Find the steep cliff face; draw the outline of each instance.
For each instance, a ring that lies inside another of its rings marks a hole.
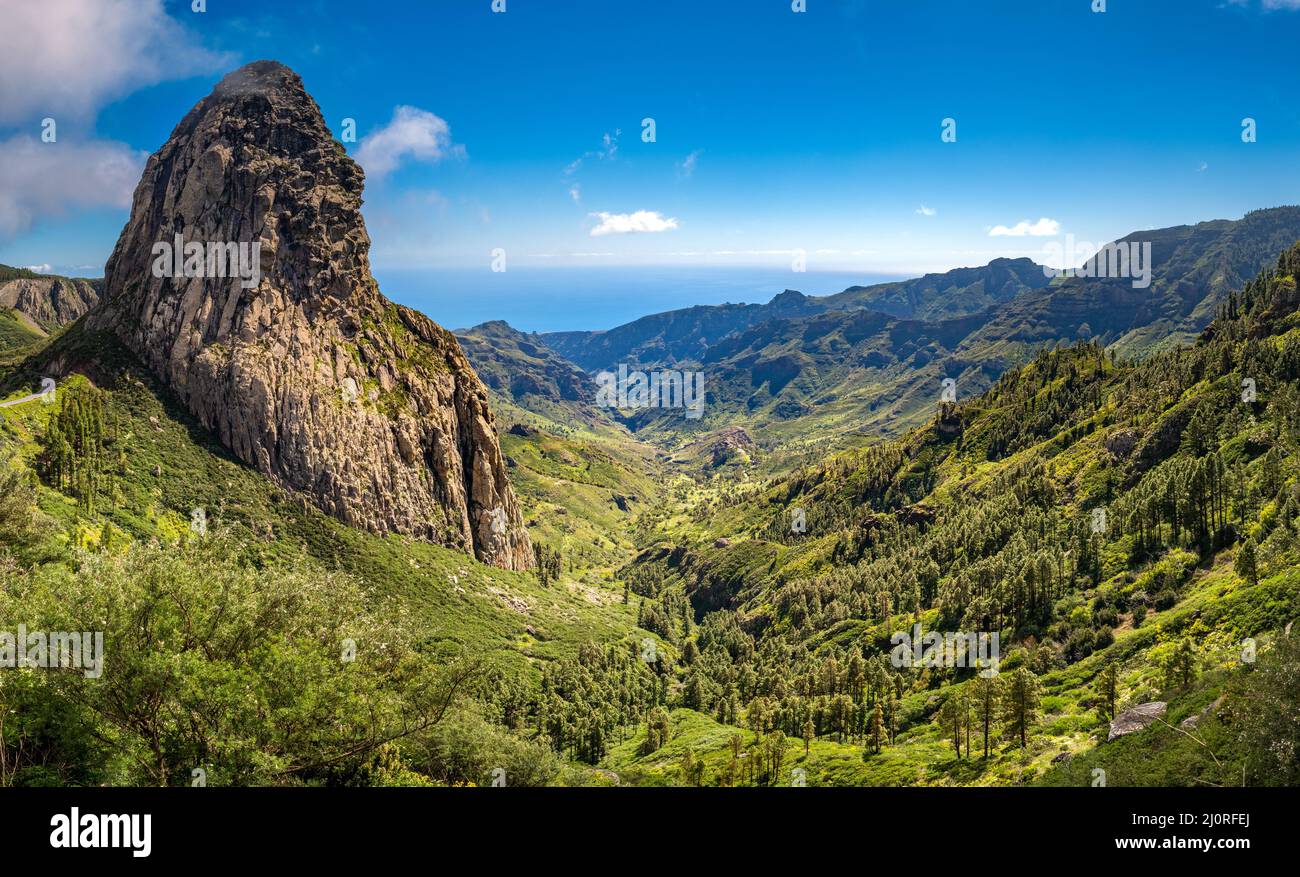
[[[255,62],[229,75],[185,117],[147,165],[134,197],[132,213],[107,266],[103,306],[91,320],[113,330],[239,458],[287,487],[303,491],[323,510],[349,524],[376,532],[404,534],[472,552],[483,562],[514,570],[532,566],[532,550],[503,461],[485,391],[452,335],[420,314],[385,300],[369,270],[369,241],[360,212],[364,174],[332,136],[297,74],[275,62]],[[193,259],[190,269],[165,250],[177,243],[226,246],[215,260]],[[244,277],[210,276],[242,244],[255,265],[244,264]]]
[[[19,312],[43,330],[47,331],[69,324],[87,313],[100,299],[94,282],[67,278],[19,278],[0,283],[0,308],[11,308]]]

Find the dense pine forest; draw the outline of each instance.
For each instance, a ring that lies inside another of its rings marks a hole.
[[[485,567],[447,549],[349,530],[232,460],[112,340],[74,324],[42,354],[92,366],[60,382],[56,405],[37,401],[5,409],[0,526],[0,616],[39,630],[106,632],[104,674],[26,669],[0,674],[0,782],[7,785],[190,784],[199,769],[208,784],[447,785],[640,784],[718,785],[981,784],[1249,785],[1300,783],[1296,617],[1300,615],[1300,466],[1299,246],[1229,298],[1196,344],[1129,362],[1090,342],[1044,351],[976,397],[939,402],[927,426],[764,479],[676,471],[594,433],[520,428],[504,441],[531,518],[537,569],[521,574]],[[898,638],[929,632],[997,634],[997,662],[915,667],[891,659]],[[1161,703],[1159,718],[1110,741],[1111,722],[1136,705]],[[6,377],[10,397],[28,393],[41,363],[30,359]]]
[[[1044,352],[975,400],[939,407],[933,423],[896,442],[839,457],[749,491],[708,497],[689,527],[661,521],[660,542],[622,572],[639,601],[638,624],[668,641],[675,659],[649,664],[661,677],[662,705],[710,717],[716,728],[736,728],[726,746],[706,737],[711,770],[700,771],[695,746],[681,746],[681,775],[695,782],[734,783],[747,746],[764,782],[784,782],[763,752],[792,746],[795,757],[822,739],[862,749],[864,779],[893,782],[908,760],[929,758],[938,739],[951,743],[954,762],[931,765],[917,778],[934,782],[1015,780],[1071,781],[1071,761],[1105,764],[1104,729],[1124,706],[1157,700],[1190,706],[1227,690],[1241,712],[1209,715],[1201,734],[1223,734],[1220,752],[1196,736],[1180,748],[1204,743],[1201,762],[1184,775],[1162,773],[1159,760],[1131,782],[1232,781],[1287,783],[1297,780],[1296,730],[1269,737],[1279,721],[1265,704],[1297,695],[1285,678],[1286,637],[1272,652],[1263,647],[1299,614],[1296,459],[1300,425],[1300,340],[1295,279],[1300,249],[1291,249],[1268,271],[1229,297],[1199,343],[1138,363],[1119,362],[1093,343]],[[889,660],[891,635],[914,627],[947,631],[997,631],[1008,647],[994,679],[971,668],[896,668]],[[538,715],[563,705],[586,722],[570,727],[577,739],[615,739],[643,681],[631,662],[616,693],[601,685],[549,686]],[[605,751],[584,744],[573,755],[596,763]],[[646,738],[639,755],[672,737],[659,730]],[[585,672],[607,673],[609,658],[600,655]],[[789,526],[795,508],[807,523],[802,533]],[[573,694],[589,692],[586,708],[573,708]],[[551,734],[556,746],[567,749],[574,737]],[[887,764],[881,749],[892,745],[901,755]],[[671,779],[671,762],[650,773]],[[1269,670],[1255,673],[1256,648]],[[1180,749],[1177,739],[1151,745]]]

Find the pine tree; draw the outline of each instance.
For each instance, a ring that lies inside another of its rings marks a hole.
[[[1109,662],[1097,677],[1096,692],[1099,699],[1098,706],[1099,717],[1104,721],[1108,722],[1113,720],[1116,714],[1117,693],[1119,673],[1117,665]]]
[[[1029,729],[1038,718],[1040,703],[1040,687],[1036,676],[1028,668],[1021,666],[1003,677],[1002,688],[1002,713],[1008,732],[1019,739],[1022,749],[1028,746]]]
[[[106,429],[101,391],[92,386],[75,383],[62,394],[60,410],[49,422],[42,440],[42,449],[37,458],[38,469],[56,489],[67,492],[77,499],[82,510],[93,515],[103,479],[111,459],[108,449],[116,440],[116,429]]]
[[[704,760],[695,753],[693,749],[687,748],[680,758],[679,769],[685,784],[698,787],[702,785],[706,767]]]
[[[1258,585],[1258,568],[1256,543],[1253,537],[1248,537],[1239,550],[1234,561],[1234,570],[1239,576],[1253,585]]]
[[[939,712],[939,722],[945,733],[950,737],[957,757],[961,757],[960,739],[964,708],[957,691],[952,691],[942,705]]]
[[[981,674],[972,679],[973,697],[978,717],[982,725],[984,758],[988,759],[990,751],[990,737],[994,718],[998,704],[998,690],[996,681],[994,677],[987,677]]]
[[[1166,684],[1167,688],[1187,687],[1194,681],[1196,673],[1196,659],[1195,650],[1190,639],[1183,639],[1175,649],[1168,659],[1166,665]]]

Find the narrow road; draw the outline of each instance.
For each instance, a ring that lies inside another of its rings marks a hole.
[[[12,401],[0,403],[0,408],[9,407],[40,399],[47,396],[52,399],[55,389],[56,383],[54,379],[46,377],[41,380],[41,391]]]

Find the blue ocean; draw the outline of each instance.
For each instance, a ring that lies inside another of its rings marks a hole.
[[[504,320],[519,330],[539,332],[608,329],[649,314],[693,306],[729,303],[764,303],[788,288],[810,295],[828,295],[854,285],[866,285],[900,278],[847,272],[792,272],[787,268],[666,266],[512,268],[499,274],[484,269],[386,270],[377,266],[374,272],[386,297],[420,311],[448,329],[468,328],[492,320]]]

